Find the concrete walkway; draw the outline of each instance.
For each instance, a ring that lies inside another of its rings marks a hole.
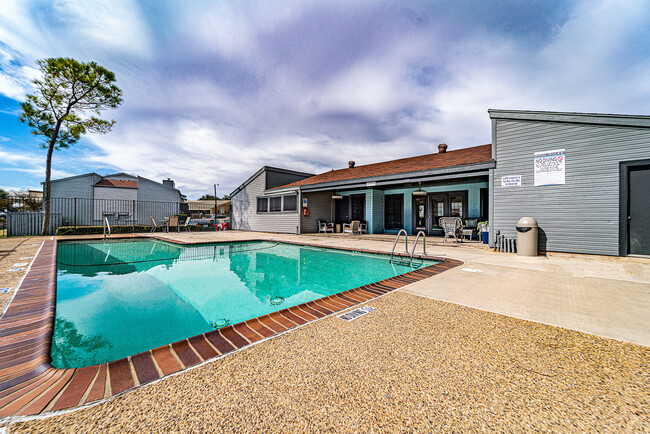
[[[439,239],[430,239],[426,254],[462,260],[465,265],[437,276],[408,286],[401,291],[438,300],[454,303],[522,319],[529,320],[638,344],[650,347],[650,259],[557,254],[532,258],[520,257],[515,254],[493,252],[477,242],[453,243],[442,244]],[[395,238],[391,235],[367,235],[355,236],[335,234],[288,235],[233,231],[215,233],[169,234],[169,238],[198,241],[260,239],[287,240],[325,245],[352,247],[390,252]]]

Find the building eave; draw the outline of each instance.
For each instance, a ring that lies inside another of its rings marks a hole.
[[[650,128],[650,116],[644,115],[601,114],[597,113],[561,112],[512,110],[490,109],[488,111],[490,119],[517,120],[543,122],[556,122],[582,124],[605,125],[635,127]]]
[[[304,192],[338,189],[364,188],[382,185],[387,185],[399,183],[403,183],[420,182],[428,180],[443,179],[451,179],[455,177],[479,176],[488,174],[489,169],[496,167],[494,161],[475,163],[449,167],[393,174],[347,180],[336,181],[314,184],[300,186],[300,190]],[[295,186],[286,189],[295,189],[299,187]]]

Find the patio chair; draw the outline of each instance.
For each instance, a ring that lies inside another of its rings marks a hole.
[[[170,231],[173,227],[178,232],[179,230],[179,217],[176,215],[169,217],[169,223],[168,223]]]
[[[367,222],[365,221],[363,221],[359,223],[358,233],[361,234],[367,234]]]
[[[464,220],[464,226],[462,230],[462,236],[463,238],[468,237],[468,238],[470,242],[477,233],[478,218],[469,218]]]
[[[332,223],[326,223],[328,222],[322,220],[318,220],[318,223],[319,233],[325,233],[329,232],[334,233],[334,224]]]
[[[441,217],[439,220],[439,226],[443,229],[444,235],[443,242],[446,242],[449,237],[453,236],[456,243],[458,242],[458,236],[461,235],[462,236],[463,225],[462,220],[458,217]]]
[[[356,220],[354,220],[349,223],[344,223],[343,226],[343,234],[350,233],[348,234],[354,235],[354,234],[359,232],[359,225],[360,221]]]
[[[153,216],[150,216],[151,220],[153,225],[152,228],[150,232],[151,233],[155,232],[158,228],[159,226],[156,222]]]
[[[189,217],[185,219],[184,223],[180,225],[180,228],[182,228],[189,232],[190,231],[190,227],[191,217],[190,219]]]

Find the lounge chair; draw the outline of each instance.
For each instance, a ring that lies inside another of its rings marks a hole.
[[[446,242],[449,237],[453,236],[456,243],[458,242],[458,237],[462,236],[463,226],[462,220],[458,217],[441,217],[439,220],[439,226],[444,230],[444,235],[443,242]]]
[[[322,220],[318,220],[318,223],[319,233],[325,233],[329,232],[334,233],[334,224],[332,223],[326,223],[328,222]]]
[[[152,228],[150,232],[151,233],[155,232],[158,228],[159,226],[156,222],[153,216],[150,216],[151,220],[153,225]]]
[[[349,234],[353,235],[359,233],[359,225],[360,221],[356,220],[354,220],[349,223],[344,223],[343,226],[343,234],[349,233]]]
[[[169,229],[170,231],[173,227],[178,232],[179,230],[179,217],[176,215],[168,217],[170,218],[168,223]]]

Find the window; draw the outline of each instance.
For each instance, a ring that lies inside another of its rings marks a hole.
[[[283,210],[286,211],[296,211],[297,207],[297,195],[293,195],[289,196],[284,196],[284,205]]]
[[[403,214],[403,194],[395,194],[391,195],[385,195],[385,208],[384,225],[385,229],[399,229],[403,228],[402,216]]]
[[[270,200],[270,212],[278,212],[282,211],[282,198],[283,197],[280,196],[276,197],[271,197]]]
[[[268,212],[268,198],[257,198],[257,212]]]

